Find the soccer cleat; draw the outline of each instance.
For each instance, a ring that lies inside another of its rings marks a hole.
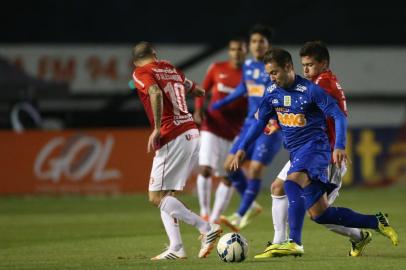
[[[235,213],[231,215],[226,217],[226,216],[221,215],[220,218],[221,223],[225,225],[235,232],[239,232],[240,230],[240,226],[241,218],[239,214],[237,213]]]
[[[158,255],[150,259],[153,260],[170,260],[187,259],[186,254],[183,247],[178,250],[179,251],[175,251],[168,249],[165,250],[165,251]]]
[[[272,250],[280,248],[281,244],[273,244],[272,242],[268,242],[266,249],[261,253],[254,256],[255,259],[259,259],[275,257],[274,256],[272,253]]]
[[[211,227],[210,231],[205,234],[201,235],[201,248],[198,255],[199,258],[204,258],[208,256],[214,247],[217,240],[220,236],[222,232],[220,225],[216,224],[211,224],[210,223]]]
[[[361,233],[362,235],[362,239],[358,241],[354,241],[350,239],[351,247],[351,249],[349,253],[349,256],[355,257],[362,256],[362,253],[366,246],[366,245],[370,243],[372,239],[372,234],[370,231],[366,231],[362,230]]]
[[[239,227],[240,230],[244,228],[251,223],[253,219],[261,213],[263,209],[261,205],[260,205],[254,201],[251,208],[248,210],[242,218]]]
[[[393,245],[396,246],[398,245],[399,241],[397,232],[389,225],[389,222],[387,218],[387,215],[382,213],[383,212],[380,212],[375,215],[378,220],[378,227],[377,231],[381,233],[383,235],[390,239]]]
[[[274,249],[271,250],[272,256],[275,257],[289,256],[293,256],[297,257],[297,256],[301,257],[304,253],[304,250],[303,245],[299,245],[291,240],[288,241],[283,243],[278,247]]]

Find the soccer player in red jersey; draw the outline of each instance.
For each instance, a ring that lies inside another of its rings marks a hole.
[[[316,84],[320,86],[336,100],[342,112],[348,117],[345,94],[336,77],[329,68],[330,58],[328,50],[325,44],[320,41],[311,41],[305,43],[300,50],[300,54],[304,77],[312,81]],[[287,231],[288,201],[285,193],[283,184],[287,177],[287,173],[290,167],[290,161],[288,161],[271,186],[272,201],[272,213],[274,228],[274,239],[263,253],[256,256],[256,258],[263,258],[273,256],[277,253],[271,250],[277,250],[287,239]],[[349,254],[351,256],[361,256],[365,247],[371,240],[371,232],[361,230],[357,228],[350,228],[342,226],[330,224],[324,224],[328,229],[339,234],[350,237],[351,247]],[[335,164],[330,164],[329,168],[329,177],[330,181],[339,187],[330,193],[328,199],[330,206],[338,196],[338,191],[341,187],[342,179],[346,171],[346,166],[344,162],[339,169]],[[331,149],[334,149],[335,139],[335,126],[333,118],[327,118],[327,131]]]
[[[201,248],[197,257],[202,258],[207,256],[213,248],[221,232],[220,226],[216,224],[211,224],[205,221],[199,216],[191,211],[174,196],[174,192],[182,190],[191,171],[197,165],[199,145],[199,132],[187,107],[185,96],[189,93],[196,96],[203,96],[205,92],[203,88],[196,86],[194,82],[187,79],[181,71],[168,62],[158,60],[155,51],[149,42],[140,42],[133,49],[133,60],[135,67],[133,74],[133,79],[153,130],[148,140],[147,151],[155,150],[149,185],[149,200],[160,209],[162,221],[170,241],[170,245],[167,250],[151,259],[154,260],[179,259],[186,257],[180,233],[178,219],[196,227],[202,235],[201,240]]]
[[[199,154],[199,163],[200,169],[197,178],[197,186],[200,208],[200,215],[206,220],[212,223],[216,222],[230,201],[232,193],[232,187],[221,181],[218,186],[212,211],[210,211],[211,188],[212,184],[212,176],[214,175],[222,179],[227,175],[223,165],[234,138],[238,135],[246,115],[247,102],[246,97],[242,97],[235,102],[225,106],[218,110],[208,111],[204,112],[204,106],[205,100],[202,96],[195,99],[195,109],[194,118],[197,124],[201,124],[201,142]],[[232,93],[240,82],[242,77],[242,68],[247,52],[247,45],[245,39],[235,39],[229,40],[228,49],[229,60],[215,63],[210,66],[202,84],[203,88],[211,92],[211,97],[209,106],[215,102],[222,99],[229,94]]]

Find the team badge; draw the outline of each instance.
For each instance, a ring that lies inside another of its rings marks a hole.
[[[291,106],[291,96],[284,96],[284,106]]]

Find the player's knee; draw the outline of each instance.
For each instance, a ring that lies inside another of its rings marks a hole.
[[[285,183],[281,180],[282,179],[276,178],[274,182],[271,185],[271,194],[275,196],[284,196],[285,194],[283,183]]]
[[[261,178],[261,175],[263,170],[263,166],[261,165],[252,165],[254,166],[250,166],[248,170],[248,177],[252,179],[256,179]]]
[[[220,179],[223,184],[229,187],[233,186],[232,185],[232,184],[231,180],[226,177],[223,177]]]
[[[158,207],[160,205],[161,201],[161,199],[162,199],[160,195],[155,193],[149,193],[149,202]]]
[[[211,167],[207,166],[201,166],[200,169],[200,174],[204,177],[206,178],[211,176],[212,175],[212,171]]]

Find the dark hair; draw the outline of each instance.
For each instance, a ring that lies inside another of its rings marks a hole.
[[[301,48],[299,53],[300,57],[309,56],[307,57],[312,57],[319,62],[326,60],[329,64],[330,60],[329,52],[325,43],[321,41],[309,41],[304,44]]]
[[[154,49],[151,43],[144,41],[142,41],[138,43],[133,47],[133,60],[135,61],[149,57],[154,55]]]
[[[245,44],[247,44],[247,39],[241,36],[235,36],[229,39],[229,43],[233,42],[237,42]]]
[[[271,62],[275,62],[278,66],[283,67],[287,64],[291,64],[293,67],[293,63],[291,55],[289,52],[283,49],[279,48],[273,48],[269,50],[268,50],[264,56],[264,58],[263,60],[265,64],[267,64]]]
[[[259,34],[265,37],[270,44],[272,41],[272,36],[273,38],[272,32],[272,28],[268,26],[260,24],[257,24],[253,26],[249,32],[249,34],[250,38],[253,34]]]

